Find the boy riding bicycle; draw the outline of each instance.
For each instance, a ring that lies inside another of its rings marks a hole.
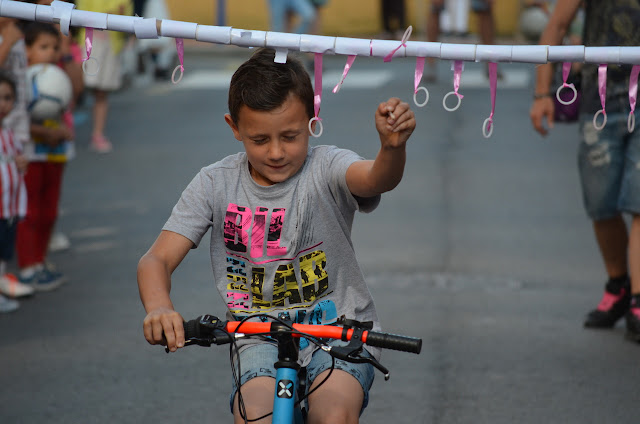
[[[371,321],[380,329],[373,301],[357,262],[350,235],[355,211],[369,212],[377,207],[381,194],[396,187],[403,175],[407,141],[415,127],[415,117],[408,105],[394,97],[380,104],[375,113],[375,123],[382,145],[375,160],[364,160],[355,153],[332,146],[309,146],[309,121],[314,115],[314,95],[309,76],[300,62],[291,58],[284,64],[274,63],[274,50],[260,49],[234,73],[229,90],[229,114],[224,116],[236,139],[243,143],[244,151],[203,168],[186,188],[158,238],[139,262],[138,281],[141,299],[147,313],[143,326],[145,337],[150,344],[165,344],[172,352],[184,346],[183,317],[174,310],[170,297],[171,274],[191,249],[197,246],[211,227],[211,255],[214,278],[220,293],[227,303],[229,318],[240,318],[261,312],[300,323],[333,324],[341,315],[361,321]],[[308,422],[355,422],[366,405],[374,368],[368,364],[354,364],[337,360],[331,378],[308,398]],[[276,348],[271,342],[250,340],[240,346],[241,388],[249,419],[269,413],[273,406]],[[299,363],[306,368],[310,391],[330,372],[331,357],[302,340]],[[234,385],[231,399],[235,422],[242,422]],[[370,348],[369,355],[379,356],[378,350]]]

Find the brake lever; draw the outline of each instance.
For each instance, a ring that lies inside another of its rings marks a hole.
[[[212,343],[210,340],[200,339],[186,339],[183,347],[185,347],[193,345],[197,345],[205,347],[210,347]],[[167,353],[171,353],[170,349],[167,347],[165,347],[165,352]]]
[[[327,346],[322,349],[329,353],[332,357],[354,363],[369,363],[382,372],[386,381],[388,381],[390,377],[390,373],[388,369],[381,364],[381,363],[371,356],[365,357],[360,355],[363,351],[363,345],[362,338],[363,328],[355,328],[351,340],[347,346]]]

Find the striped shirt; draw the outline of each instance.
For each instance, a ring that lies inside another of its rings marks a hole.
[[[25,216],[27,207],[27,194],[23,176],[18,170],[15,159],[18,154],[21,154],[22,150],[20,142],[14,138],[13,133],[4,127],[0,132],[0,219],[8,219]]]

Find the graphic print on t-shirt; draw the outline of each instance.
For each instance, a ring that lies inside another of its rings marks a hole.
[[[320,247],[322,242],[309,246],[303,246],[299,252],[289,252],[288,247],[280,244],[286,217],[286,210],[282,208],[269,209],[264,207],[258,207],[252,212],[249,208],[230,203],[227,208],[224,225],[224,240],[227,251],[227,285],[226,302],[232,314],[240,314],[268,312],[274,310],[308,308],[321,298],[329,294],[329,279],[326,271],[327,261],[325,252]],[[265,281],[268,273],[277,264],[272,282]],[[265,289],[272,288],[271,293],[265,293]]]

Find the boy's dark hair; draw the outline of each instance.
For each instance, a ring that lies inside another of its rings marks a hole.
[[[241,107],[245,105],[251,109],[261,111],[271,111],[282,105],[290,94],[297,96],[305,107],[309,118],[314,117],[314,94],[309,75],[300,61],[290,56],[284,64],[274,62],[275,50],[267,48],[260,48],[245,62],[236,70],[231,80],[228,99],[228,106],[231,119],[237,124]]]
[[[5,83],[9,85],[12,91],[14,99],[16,99],[17,95],[17,90],[15,80],[8,72],[4,70],[0,70],[0,85]]]
[[[32,22],[28,24],[24,27],[25,44],[30,47],[36,40],[40,35],[45,34],[49,34],[59,38],[60,34],[56,27],[52,24],[41,22]]]

